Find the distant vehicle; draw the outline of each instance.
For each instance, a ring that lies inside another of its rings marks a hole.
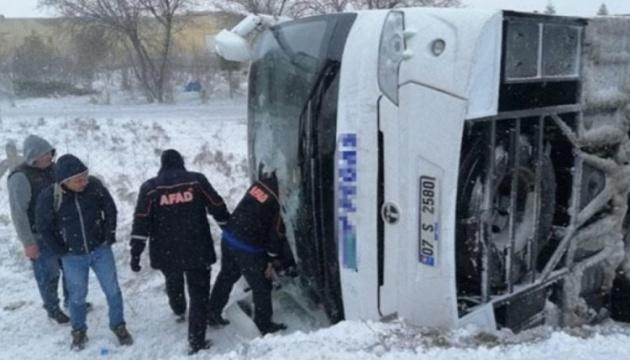
[[[198,92],[202,90],[202,86],[199,80],[192,80],[194,81],[190,81],[185,85],[184,90],[186,92]]]
[[[594,322],[607,316],[613,279],[625,263],[623,237],[630,178],[627,154],[630,109],[626,89],[630,43],[622,39],[630,29],[630,19],[612,18],[585,19],[510,12],[463,9],[412,8],[367,11],[310,17],[292,21],[251,14],[232,30],[223,30],[216,38],[217,52],[231,61],[250,61],[248,111],[249,159],[253,178],[261,163],[279,169],[281,193],[291,244],[299,264],[299,288],[314,302],[324,308],[330,321],[400,317],[416,325],[449,328],[472,324],[488,328],[507,327],[516,331],[545,323],[568,325]],[[243,37],[254,30],[265,28],[252,47]]]

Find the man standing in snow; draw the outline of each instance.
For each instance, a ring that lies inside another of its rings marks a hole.
[[[5,147],[6,159],[0,161],[0,179],[8,170],[9,174],[13,172],[16,168],[24,162],[23,158],[19,155],[15,143],[12,141],[8,141]]]
[[[55,172],[55,183],[42,191],[37,202],[36,215],[36,227],[42,235],[43,241],[62,259],[70,300],[70,314],[72,329],[72,349],[82,350],[88,341],[86,319],[86,297],[88,289],[89,269],[93,270],[105,294],[109,310],[109,326],[121,345],[130,345],[134,342],[126,328],[124,319],[122,294],[118,282],[115,262],[111,246],[115,241],[117,214],[116,206],[109,192],[97,178],[89,176],[87,167],[75,156],[67,154],[59,158]]]
[[[60,258],[46,244],[42,243],[40,234],[35,230],[35,212],[37,197],[43,190],[54,182],[54,158],[55,150],[45,139],[31,134],[25,140],[23,146],[24,162],[11,172],[8,177],[9,198],[12,221],[18,236],[23,245],[25,254],[31,261],[39,292],[49,317],[60,324],[67,323],[70,318],[60,310],[58,292],[60,274]]]
[[[221,313],[227,302],[234,283],[243,275],[253,291],[254,308],[254,322],[262,334],[273,333],[287,328],[284,324],[272,322],[272,304],[271,299],[273,263],[283,262],[284,267],[294,266],[292,253],[283,250],[286,244],[285,227],[280,212],[280,205],[278,197],[278,184],[275,172],[261,172],[260,180],[256,181],[250,186],[245,195],[237,206],[223,232],[221,247],[222,251],[221,268],[211,294],[209,321],[209,325],[225,325],[229,322],[221,317]],[[280,259],[281,255],[290,259]]]
[[[170,306],[178,317],[183,318],[186,310],[186,299],[184,293],[184,278],[187,283],[190,302],[188,337],[191,354],[210,347],[210,341],[205,339],[207,318],[208,298],[210,290],[210,267],[216,260],[207,214],[212,215],[219,226],[223,226],[230,216],[224,202],[203,174],[186,171],[182,156],[174,149],[163,151],[161,158],[161,167],[157,176],[148,180],[141,186],[135,211],[131,242],[131,270],[140,271],[140,257],[148,240],[150,244],[150,261],[153,268],[161,270],[165,277]]]

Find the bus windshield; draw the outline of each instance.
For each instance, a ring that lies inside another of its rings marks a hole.
[[[328,274],[332,268],[329,262],[336,262],[337,255],[334,234],[334,209],[333,205],[334,183],[334,159],[339,70],[341,65],[341,56],[347,35],[356,15],[351,14],[321,16],[280,24],[263,33],[257,44],[255,59],[252,63],[249,82],[248,127],[250,167],[253,176],[257,177],[262,168],[275,169],[278,180],[288,239],[294,245],[301,274],[311,281],[314,289],[336,288],[338,280],[332,281],[339,274]]]
[[[322,49],[327,44],[324,39],[328,25],[324,19],[275,27],[264,33],[258,44],[256,60],[252,64],[250,76],[249,119],[249,135],[251,169],[258,169],[262,163],[277,170],[283,186],[293,194],[299,185],[298,159],[300,131],[300,114],[306,102],[322,62]]]

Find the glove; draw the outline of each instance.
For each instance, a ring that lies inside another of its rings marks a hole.
[[[130,264],[131,270],[134,272],[138,272],[140,271],[142,267],[140,265],[140,257],[138,256],[132,256]]]
[[[295,264],[290,262],[284,261],[279,260],[281,259],[273,259],[271,263],[274,270],[278,276],[282,276],[295,277],[297,276],[297,272]]]
[[[284,271],[283,277],[284,276],[294,278],[298,276],[298,272],[296,267],[294,266],[288,266]]]

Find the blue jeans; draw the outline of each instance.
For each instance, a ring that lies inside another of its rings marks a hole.
[[[53,316],[56,312],[60,310],[59,305],[59,300],[58,291],[60,275],[60,258],[45,246],[39,246],[40,255],[32,261],[32,265],[37,286],[45,308],[49,316]]]
[[[81,255],[66,255],[62,257],[63,268],[67,283],[70,300],[70,314],[72,330],[83,330],[87,329],[86,320],[86,298],[88,290],[89,268],[93,270],[106,297],[108,306],[109,324],[111,330],[124,323],[123,304],[121,291],[118,283],[115,263],[113,254],[110,245],[101,245],[89,254]]]

